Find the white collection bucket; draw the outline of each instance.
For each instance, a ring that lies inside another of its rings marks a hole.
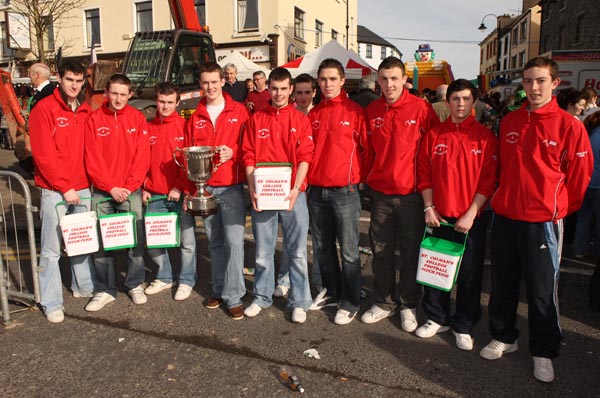
[[[435,230],[442,228],[453,228],[454,226],[450,224],[442,223],[441,227],[435,229],[426,227],[420,250],[417,274],[417,282],[424,285],[448,292],[452,289],[458,275],[461,260],[464,252],[467,235],[466,234],[457,241],[446,240],[435,236]]]
[[[65,247],[65,251],[68,257],[86,254],[94,253],[99,250],[99,243],[97,225],[96,211],[85,212],[65,215],[61,217],[59,223]],[[60,202],[55,206],[67,206],[66,202]],[[90,198],[81,198],[84,199],[92,199]]]
[[[257,206],[260,210],[288,210],[290,201],[284,200],[289,194],[291,185],[292,168],[290,163],[259,163],[254,171],[255,191],[258,195]]]
[[[145,223],[146,243],[147,248],[161,248],[180,247],[180,237],[179,214],[176,212],[147,212],[144,219]],[[159,195],[151,198],[149,201],[163,200],[167,198],[167,195]]]
[[[137,246],[136,223],[136,214],[133,212],[123,212],[121,213],[117,213],[98,216],[102,240],[103,250],[108,251],[131,248]],[[98,202],[96,206],[100,203],[112,200],[112,198],[107,198]]]

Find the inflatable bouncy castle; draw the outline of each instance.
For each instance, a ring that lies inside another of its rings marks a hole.
[[[451,83],[454,79],[450,64],[443,60],[435,60],[435,51],[431,48],[429,44],[420,44],[415,52],[415,61],[409,61],[405,63],[407,76],[413,80],[413,87],[421,92],[426,88],[428,88],[435,91],[439,85]]]

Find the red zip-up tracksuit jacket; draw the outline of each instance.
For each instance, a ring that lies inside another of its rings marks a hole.
[[[217,170],[206,183],[210,186],[229,186],[246,182],[246,176],[241,157],[241,144],[245,125],[249,118],[249,113],[244,105],[235,101],[227,93],[223,93],[225,100],[225,107],[216,120],[216,126],[213,125],[206,108],[206,98],[202,99],[191,117],[186,124],[186,138],[187,146],[215,146],[226,145],[233,150],[233,156],[231,160],[218,166]]]
[[[440,214],[447,217],[459,218],[465,213],[478,193],[489,199],[495,191],[497,182],[497,139],[491,131],[476,121],[472,115],[460,123],[454,123],[449,117],[445,122],[429,131],[423,138],[418,159],[418,191],[433,189],[433,203]]]
[[[406,195],[417,191],[417,160],[421,139],[425,133],[440,123],[430,104],[404,90],[399,99],[389,106],[383,97],[372,102],[367,108],[367,113],[370,131],[366,163],[367,171],[366,182],[371,189],[389,195]]]
[[[313,158],[314,145],[309,118],[289,104],[282,108],[278,109],[270,105],[265,109],[252,115],[245,130],[242,148],[244,167],[254,166],[258,163],[284,162],[293,164],[291,186],[295,182],[297,167],[300,162],[306,162],[310,164]],[[303,191],[307,188],[306,178],[299,190]]]
[[[191,184],[182,168],[177,165],[174,160],[173,155],[176,148],[184,149],[185,145],[185,133],[184,131],[185,121],[177,112],[173,112],[171,115],[163,119],[158,115],[148,124],[149,132],[150,156],[150,166],[148,175],[144,183],[144,189],[152,193],[167,195],[174,187],[182,192]],[[182,165],[183,158],[179,161]]]
[[[329,100],[323,100],[310,111],[308,116],[311,122],[313,139],[315,144],[314,157],[308,173],[308,184],[320,187],[341,187],[359,183],[361,179],[361,171],[364,167],[364,154],[367,142],[366,115],[362,107],[349,99],[346,93],[343,89],[338,96]]]
[[[110,110],[106,102],[90,115],[85,126],[85,163],[88,175],[94,187],[108,193],[115,187],[123,187],[133,192],[140,188],[147,175],[150,163],[150,150],[147,123],[142,113],[129,105],[116,112]]]
[[[528,100],[518,109],[505,116],[500,124],[499,143],[499,187],[491,201],[492,207],[497,214],[515,220],[529,222],[546,222],[560,219],[577,210],[581,205],[593,171],[593,156],[591,146],[583,124],[558,106],[555,97],[551,102],[536,111],[528,111]]]
[[[75,112],[66,103],[62,97],[59,88],[55,88],[53,94],[43,99],[33,108],[29,120],[29,131],[31,139],[31,146],[35,167],[35,181],[37,186],[47,189],[57,191],[63,194],[71,189],[79,190],[88,188],[90,184],[84,168],[84,140],[83,127],[91,111],[90,105],[82,102]]]

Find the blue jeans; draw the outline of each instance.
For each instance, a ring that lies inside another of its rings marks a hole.
[[[145,242],[144,225],[142,210],[141,190],[139,189],[129,195],[129,200],[122,203],[111,201],[100,203],[97,207],[98,216],[120,212],[135,212],[136,218],[137,246],[127,249],[127,272],[125,282],[125,287],[130,290],[142,284],[145,280],[145,271],[143,255]],[[104,251],[102,247],[94,256],[94,262],[96,271],[97,285],[97,292],[105,292],[115,296],[117,292],[115,277],[114,262],[113,253]],[[95,209],[99,200],[106,198],[111,197],[109,193],[97,190],[93,194],[93,205]]]
[[[595,253],[598,259],[600,259],[600,189],[588,188],[582,205],[577,214],[577,221],[573,249],[576,254],[585,255],[589,246],[592,225],[596,219],[595,232]]]
[[[277,285],[284,286],[288,288],[290,287],[289,268],[289,264],[286,252],[283,249],[282,252],[279,273],[277,277]],[[321,277],[320,268],[317,264],[313,264],[311,275],[312,284],[318,294],[323,288]]]
[[[242,304],[242,299],[246,291],[243,274],[245,214],[245,208],[243,194],[243,185],[238,185],[219,187],[208,187],[207,191],[214,195],[219,207],[217,213],[203,219],[209,243],[209,251],[211,259],[212,289],[213,297],[222,299],[228,308],[232,308]]]
[[[357,184],[346,187],[334,188],[325,188],[313,186],[309,188],[309,205],[311,229],[314,255],[313,266],[319,265],[323,286],[338,300],[339,308],[354,313],[359,309],[361,297],[361,269],[359,247],[359,220],[361,208],[360,198]],[[338,259],[336,245],[336,238],[340,245],[341,269]]]
[[[41,236],[41,247],[39,265],[41,269],[39,276],[41,295],[41,305],[46,315],[57,309],[63,309],[62,283],[59,266],[59,261],[61,254],[62,234],[59,227],[59,219],[55,205],[64,200],[61,193],[41,188],[40,215],[42,221]],[[94,293],[95,283],[95,276],[90,254],[70,257],[71,271],[71,290],[83,296],[89,296]],[[82,205],[73,206],[73,213],[77,213],[89,211],[90,200],[82,201]],[[91,196],[89,188],[77,191],[80,198]],[[61,217],[66,213],[67,206],[58,206]]]
[[[283,234],[284,249],[288,256],[288,262],[290,266],[290,276],[291,288],[288,297],[288,307],[308,310],[311,304],[311,299],[308,275],[307,256],[308,212],[305,194],[301,191],[292,210],[267,210],[260,212],[252,211],[252,226],[256,244],[256,265],[254,289],[254,302],[262,308],[269,307],[272,303],[272,298],[275,286],[274,273],[274,255],[277,241],[279,217],[281,217],[281,226]]]
[[[182,210],[183,194],[181,200],[177,202],[165,199],[161,199],[149,202],[147,208],[147,212],[152,213],[175,212],[179,214],[180,232],[181,268],[178,276],[174,275],[167,248],[148,249],[148,255],[158,267],[156,278],[165,283],[171,283],[175,280],[178,280],[179,284],[184,284],[191,287],[195,285],[197,279],[196,262],[195,218]],[[152,194],[153,197],[161,195]]]

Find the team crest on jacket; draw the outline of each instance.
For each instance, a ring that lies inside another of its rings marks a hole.
[[[230,124],[237,123],[238,121],[238,119],[236,118],[231,118],[226,121]]]
[[[109,135],[110,133],[110,129],[107,127],[101,127],[97,128],[97,136],[104,137]]]
[[[270,137],[270,130],[266,128],[264,128],[259,130],[258,131],[258,138],[265,139]]]
[[[199,129],[203,129],[206,128],[207,124],[207,121],[205,120],[197,120],[195,124],[195,128]]]
[[[550,146],[557,147],[557,142],[552,140],[543,140],[542,142],[545,146],[549,147]]]
[[[435,146],[433,152],[434,155],[445,155],[448,151],[447,145],[445,144],[439,144]]]
[[[314,120],[312,123],[312,129],[316,130],[320,128],[320,120]]]
[[[403,123],[408,126],[415,125],[417,124],[416,120],[414,120],[410,119],[412,120],[407,120]]]
[[[383,127],[384,123],[384,118],[380,117],[378,117],[374,119],[373,118],[372,123],[374,128],[379,128]]]
[[[149,143],[150,145],[154,145],[157,142],[158,138],[157,136],[150,136],[149,139]]]
[[[137,131],[136,130],[135,128],[133,128],[125,130],[128,132],[126,133],[133,134]]]
[[[62,117],[58,117],[57,116],[56,123],[58,127],[65,127],[69,126],[69,122],[68,118]]]
[[[175,141],[178,142],[183,142],[185,137],[181,136],[177,136],[179,137],[175,137]]]
[[[506,142],[512,144],[514,144],[518,142],[520,137],[520,134],[517,132],[508,132],[506,136]]]
[[[350,126],[350,122],[348,121],[340,121],[339,125],[340,124],[342,126]]]

